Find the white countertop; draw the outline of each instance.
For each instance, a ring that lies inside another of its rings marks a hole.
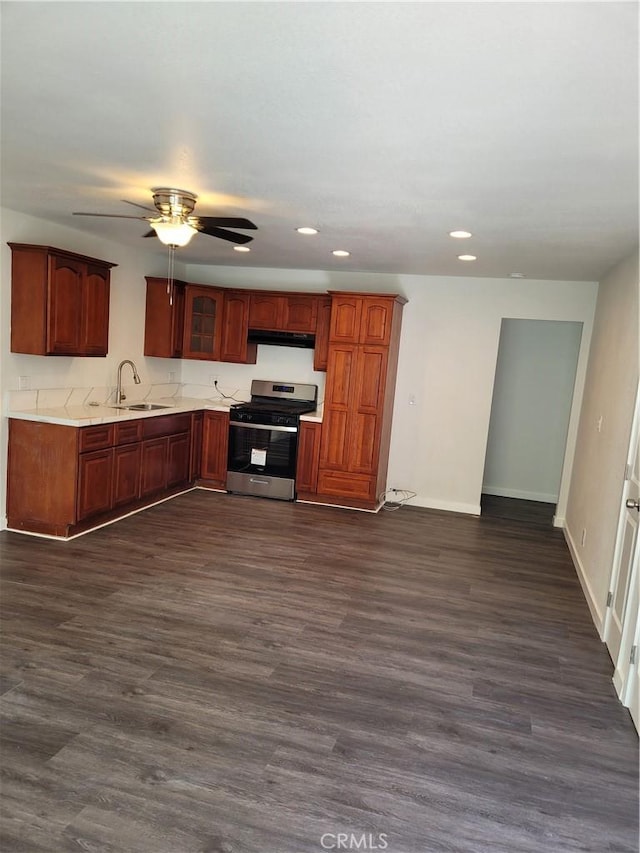
[[[142,401],[133,399],[127,400],[129,405],[139,402],[149,402],[167,407],[148,411],[122,409],[106,405],[77,405],[24,410],[12,409],[7,414],[9,418],[78,427],[95,425],[203,410],[229,412],[231,403],[220,400],[169,397]],[[321,408],[313,412],[301,416],[301,421],[322,422]]]

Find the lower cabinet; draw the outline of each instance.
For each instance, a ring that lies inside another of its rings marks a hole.
[[[301,421],[298,438],[297,470],[296,475],[296,490],[298,499],[304,500],[305,496],[315,495],[317,490],[322,423]]]
[[[112,482],[113,448],[85,453],[79,455],[78,478],[77,519],[82,520],[96,514],[109,511],[112,505]]]
[[[136,502],[140,497],[140,477],[142,450],[140,442],[115,448],[113,462],[113,508],[119,507]]]
[[[229,422],[229,413],[220,411],[206,411],[204,414],[202,448],[201,484],[220,489],[226,489]]]
[[[192,483],[193,448],[191,438],[192,412],[78,428],[74,427],[13,419],[9,420],[9,437],[7,506],[8,526],[13,529],[59,536],[67,536],[140,507]]]

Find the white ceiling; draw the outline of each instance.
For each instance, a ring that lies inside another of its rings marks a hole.
[[[247,216],[259,226],[250,254],[237,254],[228,243],[200,234],[180,253],[186,263],[450,275],[507,276],[514,271],[539,279],[596,280],[634,247],[638,237],[638,8],[635,2],[424,2],[420,3],[372,2],[2,2],[2,206],[160,253],[167,251],[155,240],[140,241],[146,222],[72,217],[75,210],[130,214],[137,212],[120,199],[151,204],[151,186],[174,186],[198,193],[197,214]],[[316,225],[321,234],[303,238],[293,231],[299,225]],[[457,227],[473,231],[471,240],[455,241],[447,233]],[[330,254],[334,248],[346,248],[352,255],[340,261]],[[461,251],[478,255],[473,264],[456,260]]]

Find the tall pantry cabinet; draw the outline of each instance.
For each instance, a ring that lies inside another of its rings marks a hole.
[[[358,293],[332,292],[327,374],[316,496],[301,494],[300,498],[366,509],[376,509],[385,490],[402,311],[406,298],[393,294],[367,295]]]

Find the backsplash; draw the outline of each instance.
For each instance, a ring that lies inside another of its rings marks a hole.
[[[29,411],[39,409],[89,405],[93,404],[108,405],[114,403],[116,386],[85,387],[13,391],[7,391],[5,398],[5,411]],[[169,398],[192,398],[215,401],[223,400],[223,394],[206,385],[175,383],[160,383],[156,384],[125,385],[123,390],[130,401],[150,401]],[[225,388],[224,393],[242,401],[250,399],[250,391],[243,389],[231,389]]]

